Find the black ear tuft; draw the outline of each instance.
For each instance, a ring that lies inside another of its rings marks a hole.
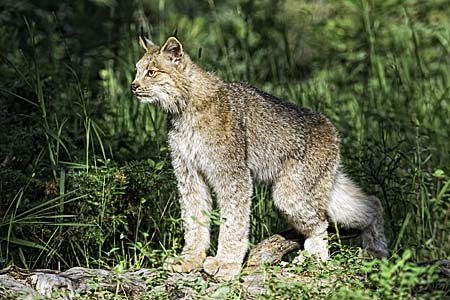
[[[141,46],[143,48],[147,51],[145,52],[156,53],[159,49],[159,47],[155,45],[152,41],[146,38],[144,34],[143,28],[141,25],[140,30],[139,38],[139,43]]]
[[[140,28],[140,32],[139,36],[143,39],[145,38],[143,26],[141,24]]]
[[[149,48],[148,46],[147,39],[145,37],[144,33],[143,26],[140,26],[139,41],[141,46],[142,46],[147,52]]]
[[[177,38],[178,29],[177,26],[173,34],[171,35],[176,38]]]
[[[198,50],[198,59],[200,59],[202,54],[202,50],[201,46]]]

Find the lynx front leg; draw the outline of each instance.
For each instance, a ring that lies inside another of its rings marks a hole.
[[[210,221],[211,205],[212,201],[208,187],[199,173],[194,169],[189,167],[180,160],[173,159],[174,168],[178,183],[178,187],[180,194],[180,199],[181,215],[184,227],[184,240],[185,244],[180,259],[169,259],[166,261],[165,268],[171,271],[182,272],[189,272],[195,269],[201,268],[206,255],[206,251],[208,250],[210,241]]]
[[[249,172],[241,172],[246,175],[238,174],[224,175],[215,186],[219,208],[220,208],[221,220],[217,253],[215,257],[207,257],[203,265],[204,270],[209,274],[213,275],[220,279],[229,280],[238,274],[241,269],[244,257],[248,248],[248,237],[252,188],[251,178]]]

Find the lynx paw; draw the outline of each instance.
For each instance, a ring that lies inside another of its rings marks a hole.
[[[170,257],[172,258],[167,258],[162,267],[166,270],[173,272],[185,273],[190,272],[196,269],[200,269],[202,266],[203,262],[203,258],[199,257],[200,258],[186,257],[174,258]]]
[[[320,260],[324,261],[328,259],[329,255],[327,247],[327,242],[326,238],[318,237],[312,237],[306,239],[304,245],[305,250],[308,255],[313,256],[317,256]]]
[[[207,257],[203,264],[203,268],[205,272],[216,277],[216,278],[227,281],[232,279],[240,272],[241,268],[241,263],[226,263],[215,257]]]

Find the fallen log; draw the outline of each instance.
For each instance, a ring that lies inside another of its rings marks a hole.
[[[96,295],[100,295],[105,292],[110,292],[114,297],[105,299],[150,299],[162,294],[166,295],[168,299],[194,299],[196,294],[195,286],[207,286],[207,294],[223,293],[223,284],[216,281],[211,277],[201,271],[197,271],[185,274],[167,272],[161,269],[142,269],[119,274],[112,271],[75,267],[62,272],[44,269],[27,270],[12,266],[0,270],[0,299],[54,299],[73,299],[82,295],[89,295],[89,299],[96,299]],[[243,290],[244,298],[252,299],[257,295],[264,291],[264,283],[267,279],[267,274],[260,272],[260,266],[279,264],[282,260],[283,256],[301,248],[305,239],[294,231],[290,230],[269,237],[258,244],[250,251],[239,282]],[[282,269],[277,276],[300,282],[308,282],[308,278],[291,272],[287,269]],[[450,277],[450,260],[444,260],[440,262],[442,276]],[[339,235],[343,239],[355,237],[355,232],[344,232]],[[429,262],[430,265],[437,262]]]

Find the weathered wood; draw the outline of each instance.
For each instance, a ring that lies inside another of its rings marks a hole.
[[[208,286],[208,291],[214,293],[220,283],[214,281],[214,279],[199,271],[187,274],[171,273],[158,269],[142,269],[137,271],[120,274],[100,269],[90,269],[78,267],[72,268],[63,272],[59,272],[52,270],[26,270],[12,266],[0,271],[0,299],[41,299],[52,296],[58,291],[62,295],[57,299],[71,299],[77,294],[95,293],[101,291],[107,291],[138,298],[143,295],[150,296],[159,293],[169,294],[174,299],[182,298],[189,299],[194,297],[195,291],[188,287],[194,284],[198,286],[203,284]],[[260,276],[257,270],[259,266],[263,264],[272,265],[280,262],[283,256],[300,248],[304,238],[291,230],[270,237],[255,246],[249,253],[245,269],[241,278],[243,287],[248,291],[249,295],[260,292],[265,278]],[[183,288],[178,287],[182,284]]]
[[[250,250],[247,261],[246,265],[246,269],[251,269],[259,266],[265,264],[272,265],[280,262],[285,255],[301,248],[304,241],[304,237],[298,234],[294,230],[290,230],[281,233],[273,235],[259,243],[252,249]]]
[[[111,271],[77,267],[61,272],[50,270],[27,270],[11,266],[0,271],[0,299],[44,299],[48,297],[55,299],[72,299],[78,294],[88,294],[93,296],[106,291],[130,299],[141,299],[145,297],[152,298],[162,293],[171,299],[193,299],[196,295],[195,287],[202,286],[207,286],[207,293],[220,297],[220,293],[225,293],[224,286],[203,272],[198,271],[187,274],[172,273],[159,269],[141,269],[136,271],[119,274]],[[258,244],[250,251],[240,282],[245,298],[252,299],[258,294],[264,291],[263,286],[268,276],[259,270],[262,264],[270,265],[279,264],[285,255],[301,248],[303,244],[304,238],[291,230],[271,236]],[[276,276],[299,282],[307,282],[311,279],[291,272],[283,268]],[[440,262],[442,275],[450,278],[450,260],[444,260]],[[356,235],[351,232],[340,232],[340,238],[350,238]],[[421,265],[433,264],[437,262],[421,263]]]
[[[0,275],[0,299],[40,299],[41,295],[31,287],[25,284],[13,277],[8,275]]]
[[[256,245],[249,253],[246,265],[247,269],[251,269],[259,266],[263,264],[271,265],[279,263],[285,255],[302,248],[304,243],[305,239],[302,235],[291,229],[278,234],[274,234]],[[343,240],[351,239],[360,236],[360,231],[340,229],[339,232],[339,237]],[[334,227],[328,227],[328,234],[336,234],[336,231]]]

